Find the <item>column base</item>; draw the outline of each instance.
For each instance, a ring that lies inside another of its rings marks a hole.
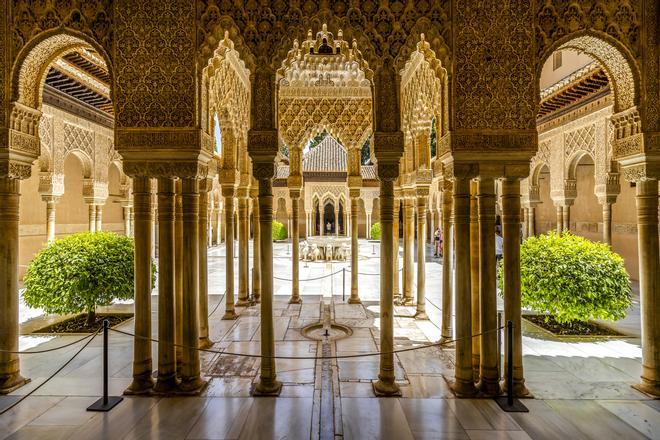
[[[415,319],[418,320],[429,320],[429,318],[426,312],[424,311],[417,311],[414,316]]]
[[[157,380],[156,384],[153,389],[153,394],[166,396],[175,394],[178,389],[179,384],[175,373],[168,376],[159,376]]]
[[[282,383],[276,380],[264,381],[262,378],[259,383],[253,384],[251,388],[250,393],[252,397],[275,397],[279,396],[282,390]]]
[[[188,378],[183,378],[179,384],[178,388],[176,392],[177,395],[192,396],[196,396],[200,395],[203,390],[208,386],[208,382],[203,380],[198,376]]]
[[[402,393],[400,388],[398,384],[394,381],[384,381],[381,379],[376,380],[372,382],[372,386],[374,393],[376,397],[401,397]]]
[[[238,316],[233,310],[231,311],[226,311],[223,316],[222,319],[223,320],[235,320],[239,317]]]
[[[477,389],[482,396],[487,397],[492,397],[499,396],[502,392],[498,379],[487,379],[483,378],[477,385]]]
[[[442,347],[449,348],[454,348],[455,346],[455,340],[450,337],[445,336],[441,336],[440,340],[438,341],[441,345]]]
[[[409,306],[414,305],[414,298],[412,297],[402,296],[398,298],[396,298],[394,303],[395,305],[404,306]]]
[[[238,307],[247,307],[251,304],[248,298],[240,298],[236,301],[235,306]]]
[[[660,381],[654,381],[646,379],[642,376],[641,382],[637,384],[633,384],[632,387],[637,390],[656,399],[660,398]]]
[[[302,304],[302,298],[299,296],[293,296],[289,299],[288,303],[291,304]]]
[[[524,384],[524,380],[522,381],[518,381],[514,380],[514,397],[519,398],[533,398],[532,393],[528,390]],[[503,381],[501,388],[503,393],[508,393],[508,388],[506,382],[507,381]]]
[[[31,382],[31,379],[22,377],[19,373],[17,373],[7,376],[3,376],[0,380],[0,395],[8,394],[18,389],[27,383]]]
[[[473,397],[477,395],[477,389],[475,386],[474,382],[470,381],[460,380],[455,380],[450,387],[456,396],[460,398],[468,398]]]
[[[153,379],[150,374],[146,374],[139,376],[134,376],[131,385],[124,391],[123,395],[151,395],[154,387],[154,383]]]
[[[358,297],[349,297],[348,301],[348,304],[362,304],[361,299]]]
[[[213,342],[207,337],[202,337],[204,338],[199,338],[198,344],[198,348],[205,349],[207,349],[213,346]]]

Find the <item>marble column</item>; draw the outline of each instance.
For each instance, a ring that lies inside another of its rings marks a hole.
[[[531,237],[536,235],[535,221],[535,207],[531,206],[528,211],[528,237]]]
[[[360,189],[358,188],[353,188],[349,190],[350,194],[351,208],[350,212],[351,218],[351,292],[348,301],[349,304],[360,304],[361,302],[358,289],[358,256],[359,252],[358,235],[358,220]]]
[[[636,194],[638,237],[639,273],[641,313],[642,357],[642,370],[640,383],[633,386],[637,389],[656,397],[660,396],[660,316],[658,312],[660,308],[660,272],[658,226],[658,181],[654,179],[636,181]]]
[[[392,261],[393,253],[392,244],[393,234],[392,229],[393,223],[394,179],[387,177],[398,172],[398,164],[385,166],[379,163],[378,168],[380,183],[380,212],[381,234],[380,283],[380,348],[381,352],[378,379],[373,385],[374,393],[378,396],[401,396],[401,391],[395,380],[394,347],[394,311],[392,281],[393,283],[393,266]]]
[[[199,276],[198,291],[199,295],[198,299],[199,331],[198,335],[199,339],[198,343],[200,348],[208,348],[213,345],[209,337],[208,296],[208,252],[207,248],[208,238],[210,235],[208,227],[208,191],[211,187],[212,183],[211,179],[202,179],[199,184],[199,206],[198,229],[198,237],[199,241],[198,246]]]
[[[413,270],[414,260],[414,200],[409,196],[404,197],[404,221],[403,240],[404,238],[403,261],[404,265],[403,270],[403,304],[411,304],[413,300],[412,286],[414,281],[414,274]]]
[[[612,233],[611,229],[612,227],[612,204],[607,202],[602,204],[603,208],[602,212],[603,224],[603,242],[606,244],[611,245]]]
[[[159,229],[158,290],[158,374],[154,392],[166,394],[173,392],[177,388],[176,365],[175,334],[175,278],[174,274],[175,262],[175,190],[173,178],[164,177],[158,179],[158,219]]]
[[[261,248],[260,261],[262,273],[261,288],[261,308],[260,321],[261,336],[260,340],[262,357],[261,361],[260,378],[253,391],[252,395],[279,395],[282,385],[276,377],[275,348],[273,314],[273,254],[272,233],[273,209],[272,178],[268,177],[257,176],[259,184],[259,203],[261,232],[260,243]],[[261,171],[271,171],[268,167],[261,164]],[[274,170],[268,173],[270,176],[274,175]]]
[[[483,333],[480,339],[479,375],[480,379],[477,386],[480,392],[488,396],[495,396],[500,393],[499,374],[499,353],[497,344],[498,340],[497,325],[496,261],[495,254],[495,190],[493,178],[483,177],[479,179],[478,187],[479,271],[479,291],[480,301],[479,305],[480,329]]]
[[[557,205],[556,208],[556,231],[559,235],[563,230],[563,208],[561,205]]]
[[[335,207],[335,226],[334,224],[335,230],[335,236],[339,236],[339,207],[338,203]]]
[[[134,209],[132,206],[130,209],[130,236],[133,237],[134,237]]]
[[[95,231],[98,232],[102,231],[102,215],[103,205],[98,205],[96,206],[95,215]]]
[[[47,216],[46,229],[47,242],[51,242],[55,240],[56,232],[56,209],[57,197],[51,196],[46,199],[46,212]]]
[[[402,302],[402,296],[400,287],[399,266],[399,231],[400,199],[395,196],[393,206],[393,295],[395,302]],[[382,230],[381,235],[382,237]]]
[[[215,233],[216,233],[216,243],[219,247],[222,241],[222,218],[223,212],[220,208],[216,210],[217,220],[217,225]]]
[[[428,193],[426,192],[417,196],[417,301],[415,319],[422,320],[429,320],[425,307],[425,264],[426,242],[426,233],[427,201]]]
[[[522,208],[523,215],[522,224],[522,236],[523,240],[527,239],[529,234],[528,229],[529,222],[528,219],[529,214],[528,211],[529,211],[527,207]]]
[[[182,358],[182,348],[179,346],[183,344],[183,321],[182,317],[183,305],[183,267],[184,263],[183,250],[183,214],[182,191],[182,183],[180,178],[175,181],[175,271],[174,273],[175,279],[175,340],[177,345],[176,349],[177,371],[180,371]]]
[[[442,310],[441,333],[441,341],[447,341],[452,340],[453,336],[453,279],[452,272],[453,246],[451,220],[453,205],[453,188],[451,182],[443,182],[442,229],[443,242],[442,281]]]
[[[238,299],[235,306],[241,307],[245,307],[249,305],[248,291],[249,269],[249,232],[248,227],[249,223],[247,189],[243,188],[239,188],[240,194],[238,198],[238,217],[239,235],[238,239],[239,251],[239,272]]]
[[[0,351],[0,394],[7,394],[27,383],[30,379],[23,378],[20,373],[20,362],[18,354],[11,353],[19,350],[19,304],[18,281],[19,251],[19,219],[20,181],[7,177],[0,177],[0,238],[0,291]]]
[[[562,210],[563,230],[570,232],[570,205],[564,205]]]
[[[134,343],[133,354],[133,381],[124,394],[134,395],[150,393],[153,388],[152,369],[151,330],[151,292],[152,288],[151,271],[152,214],[151,199],[151,178],[142,176],[133,177],[133,188],[135,219],[134,271],[134,332],[136,336],[132,339]]]
[[[513,333],[513,347],[509,347],[505,342],[505,360],[508,359],[508,351],[513,350],[513,391],[516,396],[524,396],[529,393],[525,386],[522,358],[521,301],[520,248],[520,186],[520,181],[515,178],[504,178],[502,182],[502,216],[503,250],[504,269],[503,278],[504,316],[505,321],[512,320],[514,329]],[[512,384],[505,383],[506,389]],[[505,372],[507,366],[505,361]]]
[[[471,284],[471,318],[472,324],[471,329],[472,335],[480,334],[480,301],[479,288],[480,276],[479,269],[480,265],[479,260],[479,227],[478,218],[477,181],[470,181],[470,254]],[[480,362],[480,337],[472,337],[472,364],[475,377],[478,381]]]
[[[186,177],[182,179],[183,231],[183,250],[184,264],[182,272],[184,293],[182,312],[183,330],[182,364],[180,371],[180,381],[179,388],[184,394],[197,394],[205,387],[205,383],[201,378],[199,353],[197,349],[199,342],[199,248],[199,197],[199,182],[197,178]]]
[[[299,275],[299,216],[300,194],[300,190],[290,189],[290,197],[292,205],[292,224],[291,235],[292,257],[292,293],[289,302],[291,304],[298,304],[303,303],[300,296]]]
[[[456,271],[455,277],[456,301],[456,339],[455,381],[452,388],[458,397],[472,397],[476,392],[473,375],[472,356],[471,274],[470,239],[470,179],[465,177],[455,177],[453,186],[455,247]]]
[[[254,189],[256,190],[251,194],[253,199],[253,220],[254,224],[253,239],[253,270],[252,274],[253,278],[252,283],[253,295],[253,299],[256,303],[260,303],[261,299],[261,279],[260,256],[261,229],[260,220],[260,213],[258,199],[258,189]]]
[[[131,235],[130,226],[130,206],[124,206],[123,209],[124,230],[125,237],[126,236],[130,236]]]
[[[92,204],[88,204],[88,231],[93,233],[96,232],[96,205]]]
[[[225,297],[226,301],[225,313],[222,320],[233,320],[238,318],[235,312],[234,297],[234,220],[233,222],[235,188],[231,185],[222,185],[222,192],[224,199],[224,205],[226,218],[225,221],[225,232],[226,268],[226,293]]]

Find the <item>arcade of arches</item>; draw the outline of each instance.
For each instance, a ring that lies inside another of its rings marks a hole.
[[[371,224],[380,223],[378,375],[372,384],[376,396],[401,395],[395,372],[394,306],[414,306],[417,320],[426,320],[425,245],[439,228],[443,234],[441,339],[456,340],[452,390],[457,396],[496,395],[512,386],[516,396],[528,396],[523,365],[520,281],[520,239],[551,230],[567,230],[607,244],[623,256],[631,278],[640,284],[642,369],[636,388],[653,396],[660,396],[660,274],[657,183],[660,176],[660,88],[658,3],[652,0],[566,3],[552,0],[527,3],[474,1],[473,8],[458,2],[370,1],[210,2],[159,2],[157,9],[138,1],[40,2],[17,1],[0,3],[0,295],[0,392],[8,393],[24,385],[19,356],[19,288],[26,265],[42,246],[58,237],[80,231],[110,230],[135,237],[135,316],[131,394],[197,394],[205,388],[198,347],[210,347],[207,247],[223,245],[228,263],[238,256],[238,274],[232,264],[225,264],[224,320],[236,320],[242,310],[258,307],[262,362],[252,395],[278,395],[282,386],[278,379],[273,314],[273,219],[286,225],[291,245],[291,304],[301,303],[299,263],[308,240],[342,238],[351,267],[349,304],[361,304],[358,276],[359,238],[369,238]],[[505,265],[503,284],[503,317],[514,322],[513,355],[513,382],[500,385],[496,327],[495,223],[501,224]],[[150,263],[158,256],[157,310],[152,310]],[[159,314],[152,333],[161,341],[151,356],[152,312]],[[172,340],[186,348],[175,351]]]

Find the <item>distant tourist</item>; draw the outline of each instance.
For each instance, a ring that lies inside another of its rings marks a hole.
[[[440,228],[438,227],[435,232],[434,235],[434,256],[437,257],[442,256],[442,232]]]
[[[495,233],[495,247],[496,261],[499,263],[503,256],[503,239],[501,234],[501,230],[499,226],[496,226]]]
[[[332,226],[330,222],[328,221],[326,225],[326,231],[329,233],[331,230]]]

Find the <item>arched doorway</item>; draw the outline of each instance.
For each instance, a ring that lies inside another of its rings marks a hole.
[[[336,223],[334,202],[329,201],[324,205],[323,212],[322,223],[323,231],[323,235],[335,234],[336,229]]]

